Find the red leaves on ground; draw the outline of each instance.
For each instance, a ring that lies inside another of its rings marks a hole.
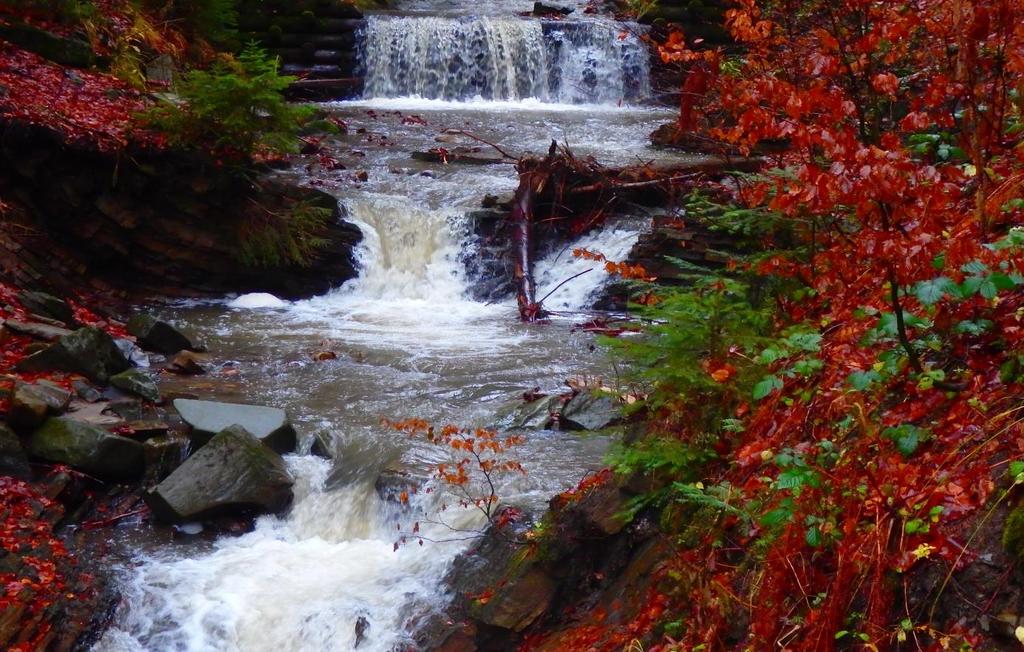
[[[162,137],[138,129],[134,116],[147,107],[148,102],[142,93],[109,74],[65,68],[0,40],[0,89],[0,119],[45,127],[55,130],[70,142],[108,151],[124,148],[130,142],[138,142],[154,146],[163,146]]]

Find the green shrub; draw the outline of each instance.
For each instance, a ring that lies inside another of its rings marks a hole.
[[[297,131],[312,112],[311,108],[287,104],[281,92],[296,78],[278,75],[278,61],[253,44],[249,44],[237,58],[222,58],[209,70],[188,72],[176,85],[177,97],[168,99],[142,116],[145,123],[168,136],[173,144],[189,147],[210,148],[225,156],[244,157],[257,152],[287,153],[297,150]]]

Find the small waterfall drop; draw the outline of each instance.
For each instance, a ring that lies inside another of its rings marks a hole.
[[[362,57],[365,74],[364,96],[371,98],[414,96],[430,99],[516,101],[528,99],[567,104],[595,103],[610,104],[638,101],[650,95],[648,52],[645,45],[633,32],[633,27],[605,20],[565,21],[527,20],[509,17],[408,17],[376,16],[368,18],[363,38]]]

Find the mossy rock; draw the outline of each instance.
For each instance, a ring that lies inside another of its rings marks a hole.
[[[0,25],[0,39],[9,41],[44,58],[59,64],[77,68],[87,68],[96,64],[96,56],[89,44],[81,39],[60,36],[47,31],[26,25],[15,24],[13,25]]]

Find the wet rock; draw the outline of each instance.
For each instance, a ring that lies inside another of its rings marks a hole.
[[[111,376],[109,380],[110,384],[117,388],[141,397],[146,400],[152,402],[157,402],[161,399],[158,387],[156,383],[150,375],[139,369],[129,369],[118,374]]]
[[[612,398],[605,394],[595,393],[588,391],[580,391],[562,408],[560,424],[569,429],[582,430],[598,430],[613,425],[621,420],[621,410]]]
[[[140,313],[133,316],[126,325],[127,331],[137,338],[138,343],[145,349],[155,351],[167,355],[172,355],[184,350],[197,350],[192,341],[174,326],[167,322],[159,320],[151,315]]]
[[[513,569],[502,581],[488,600],[477,599],[472,601],[469,612],[472,617],[483,624],[519,632],[533,623],[550,605],[557,587],[556,582],[539,567],[525,560],[520,568]]]
[[[553,420],[553,415],[558,412],[561,407],[561,397],[556,395],[543,397],[515,407],[504,416],[499,416],[499,420],[510,430],[531,430],[548,428]]]
[[[202,446],[216,434],[232,425],[239,425],[273,450],[282,454],[294,451],[297,443],[296,433],[283,409],[253,405],[225,403],[186,399],[174,399],[173,404],[183,420],[192,428],[191,437],[196,446]]]
[[[575,8],[558,5],[553,5],[537,1],[534,4],[532,15],[540,17],[559,17],[567,15],[573,12]]]
[[[408,472],[396,469],[383,469],[377,477],[374,483],[375,491],[384,502],[401,503],[401,494],[411,494],[418,490],[420,484],[418,480]]]
[[[162,481],[181,465],[186,458],[187,440],[168,436],[157,436],[144,441],[144,454],[146,470],[145,475],[147,483],[158,483]]]
[[[169,372],[180,375],[201,375],[206,373],[206,369],[200,364],[198,356],[194,353],[189,351],[182,351],[175,355],[172,359],[164,368]]]
[[[45,349],[22,360],[16,367],[19,371],[37,372],[48,371],[65,371],[78,373],[96,382],[106,383],[110,376],[129,369],[132,365],[119,349],[109,334],[95,327],[85,327],[63,336],[56,342]]]
[[[66,464],[85,473],[106,479],[121,480],[133,480],[140,477],[144,469],[144,452],[142,443],[121,436],[115,435],[87,423],[63,417],[47,419],[30,437],[28,451],[33,456],[47,461]]]
[[[489,528],[475,548],[457,558],[445,580],[456,595],[456,608],[478,623],[519,633],[538,619],[550,606],[557,587],[556,583],[546,569],[536,549],[521,545],[516,541],[531,524],[524,522],[508,525],[505,530],[499,532],[496,525]]]
[[[95,64],[95,55],[89,43],[78,38],[66,37],[41,29],[23,24],[12,23],[0,25],[0,37],[55,63],[78,68],[87,68]]]
[[[86,381],[82,380],[76,380],[72,382],[72,386],[79,399],[89,403],[94,403],[100,400],[102,396],[99,391]]]
[[[335,448],[332,434],[328,431],[320,431],[314,435],[310,450],[312,455],[332,460],[334,459]]]
[[[23,307],[32,312],[58,321],[67,324],[74,324],[75,322],[73,310],[66,301],[52,295],[42,292],[25,290],[19,293],[17,298]]]
[[[188,522],[227,514],[250,513],[273,513],[284,509],[292,500],[292,480],[281,457],[242,427],[233,425],[215,434],[205,446],[191,456],[150,492],[146,494],[145,499],[157,517],[167,522]]]
[[[0,424],[0,476],[7,476],[23,480],[30,480],[32,475],[27,456],[17,435],[7,426]]]
[[[371,625],[365,616],[358,616],[354,629],[355,633],[355,639],[354,648],[358,648],[364,641],[366,637],[366,633]]]
[[[14,333],[25,335],[41,340],[50,341],[55,341],[73,332],[66,328],[40,322],[31,322],[8,319],[4,323],[4,328]]]
[[[146,368],[150,367],[150,360],[149,355],[145,353],[142,349],[133,342],[127,339],[120,338],[114,340],[116,346],[130,363],[135,366]]]
[[[573,531],[583,537],[600,537],[613,535],[622,531],[629,522],[629,518],[625,516],[629,498],[614,481],[605,481],[595,485],[582,495],[565,505],[561,505],[562,497],[555,497],[551,502],[552,512],[558,514],[561,521],[571,523]]]
[[[12,426],[20,428],[32,429],[40,425],[45,419],[47,415],[59,415],[67,410],[72,397],[70,393],[59,387],[41,382],[36,384],[17,383],[12,397],[8,419]]]

